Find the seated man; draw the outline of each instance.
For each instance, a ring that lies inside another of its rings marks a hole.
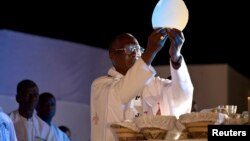
[[[9,116],[5,113],[3,111],[0,106],[0,141],[17,141],[15,130],[13,123]]]
[[[18,102],[19,106],[17,110],[11,112],[9,115],[12,120],[14,124],[15,129],[18,141],[37,141],[35,140],[43,141],[47,141],[47,137],[50,129],[48,125],[35,114],[34,112],[38,102],[39,90],[37,84],[31,80],[26,79],[28,80],[23,80],[19,82],[17,86],[17,90],[16,101]]]
[[[39,96],[39,100],[38,104],[36,108],[37,112],[37,115],[50,126],[50,132],[48,138],[49,141],[69,141],[69,139],[67,135],[63,132],[55,125],[52,123],[52,119],[54,116],[56,112],[56,100],[54,96],[50,93],[47,92],[43,93]]]

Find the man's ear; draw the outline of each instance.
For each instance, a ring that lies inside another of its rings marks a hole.
[[[114,58],[114,54],[115,56],[114,52],[109,52],[109,57],[112,61]]]
[[[109,57],[113,65],[114,67],[115,65],[116,60],[115,62],[116,59],[114,58],[116,57],[114,52],[109,52]]]
[[[18,94],[17,93],[16,98],[17,103],[20,103],[20,95]]]

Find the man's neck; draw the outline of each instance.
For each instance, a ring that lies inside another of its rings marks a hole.
[[[45,116],[38,115],[40,118],[50,126],[51,124],[52,118],[48,117],[43,117]]]
[[[31,118],[33,115],[34,110],[28,110],[19,108],[18,110],[19,114],[27,119]]]

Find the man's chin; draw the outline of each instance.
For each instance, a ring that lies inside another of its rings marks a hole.
[[[140,58],[131,60],[127,66],[129,66],[130,69],[136,62],[136,61]]]

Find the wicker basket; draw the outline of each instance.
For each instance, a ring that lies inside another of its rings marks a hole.
[[[142,133],[134,131],[126,127],[120,126],[122,125],[112,124],[111,127],[116,133],[117,137],[119,140],[120,141],[124,141],[139,140],[143,140],[145,139]]]
[[[161,116],[157,115],[155,116],[151,115],[153,116],[142,116],[135,119],[135,122],[137,126],[140,130],[140,131],[144,136],[147,140],[152,139],[165,139],[166,135],[167,135],[168,131],[172,130],[175,126],[175,124],[177,120],[175,116]]]
[[[183,131],[179,137],[178,140],[184,140],[190,138],[189,136],[191,135],[186,131]]]
[[[192,138],[196,139],[207,138],[208,126],[209,125],[215,124],[213,123],[215,122],[205,121],[199,121],[201,122],[197,122],[185,123],[185,125],[190,136]]]
[[[165,138],[167,134],[167,130],[162,129],[158,128],[154,128],[150,127],[151,128],[142,128],[140,132],[142,133],[147,140],[152,139],[165,139]]]

